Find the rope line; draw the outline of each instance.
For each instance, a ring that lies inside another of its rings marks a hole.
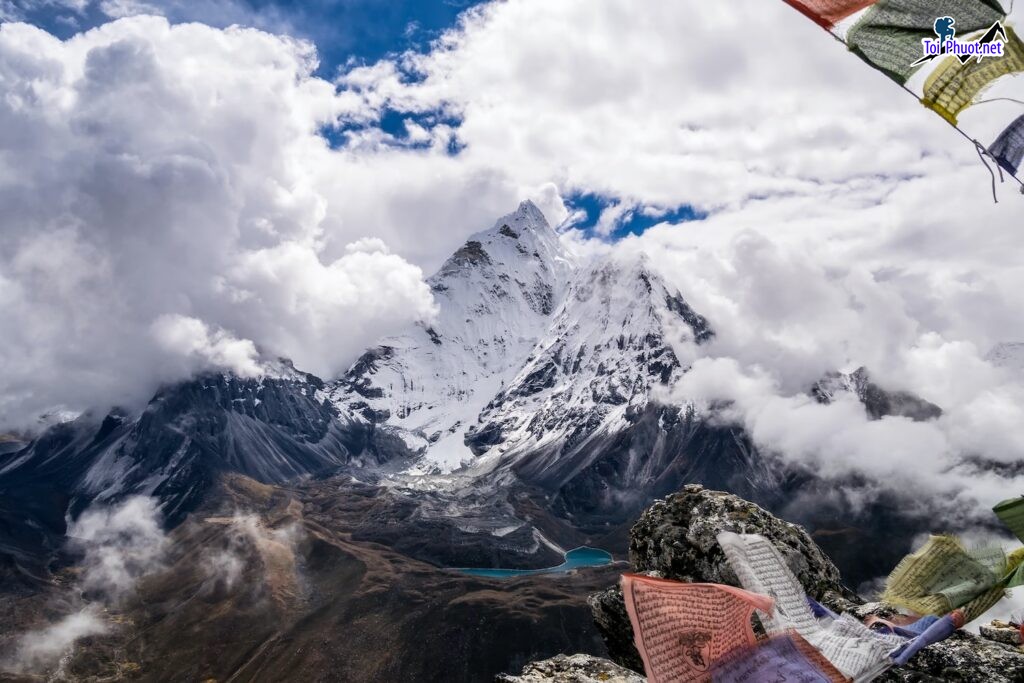
[[[994,203],[998,204],[998,200],[996,188],[996,176],[989,165],[984,156],[984,147],[975,140],[975,148],[982,163],[991,176],[991,186]]]
[[[993,160],[1000,169],[1000,174],[1002,174],[1002,169],[998,162],[991,153],[987,149],[958,126],[944,117],[940,117],[966,140],[974,145],[990,173],[992,172],[984,158],[986,156]],[[843,46],[850,50],[850,46],[843,38],[824,26],[820,26],[826,33]],[[918,95],[901,83],[896,83],[900,88],[919,102],[922,101]],[[1017,182],[1020,186],[1021,194],[1024,194],[1024,181],[1016,175],[1007,171],[1007,174]],[[993,174],[993,193],[995,196],[994,179]],[[1016,0],[1011,0],[1011,11],[1012,13],[1013,1]],[[1011,98],[995,98],[998,99],[1013,99]],[[1020,102],[1017,99],[1012,101]]]

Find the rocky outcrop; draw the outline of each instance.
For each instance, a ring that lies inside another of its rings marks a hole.
[[[756,505],[731,494],[706,489],[698,485],[688,485],[681,491],[657,502],[645,511],[631,530],[630,559],[633,571],[681,581],[739,584],[715,538],[722,531],[760,534],[774,543],[809,594],[838,612],[851,612],[862,618],[870,614],[890,617],[896,610],[882,603],[867,603],[843,585],[838,569],[801,527],[780,520]],[[878,681],[986,681],[1005,683],[1024,680],[1024,656],[1019,647],[960,631],[946,641],[924,649],[905,667],[891,670]],[[606,642],[610,658],[617,664],[637,672],[644,670],[633,642],[633,634],[619,587],[614,586],[591,597],[589,601],[596,623]],[[522,680],[537,681],[574,680],[570,678],[537,677]]]
[[[631,531],[629,556],[633,571],[681,581],[718,583],[738,585],[738,581],[716,539],[721,531],[761,534],[774,543],[781,551],[789,566],[811,596],[833,606],[844,607],[858,598],[842,585],[839,571],[801,527],[780,520],[758,506],[734,495],[706,489],[699,485],[687,485],[681,491],[655,503],[644,512]],[[620,588],[616,585],[591,597],[590,602],[597,626],[604,637],[612,659],[637,671],[642,671],[642,663],[633,643],[632,629],[624,605]]]
[[[528,664],[520,675],[501,675],[496,678],[496,683],[643,683],[647,679],[635,672],[617,665],[605,659],[583,654],[570,655],[561,655],[545,660]]]

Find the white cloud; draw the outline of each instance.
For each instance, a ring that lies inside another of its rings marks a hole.
[[[736,401],[732,416],[787,457],[835,471],[852,468],[893,482],[919,472],[929,491],[955,489],[979,511],[1019,482],[992,474],[973,476],[965,463],[973,454],[1009,463],[1024,455],[1021,381],[983,359],[994,342],[1024,338],[1018,295],[1024,287],[1020,200],[1009,192],[994,206],[973,149],[945,124],[782,2],[664,3],[637,8],[624,0],[510,0],[473,9],[428,52],[349,69],[335,86],[310,76],[316,58],[309,45],[251,30],[219,30],[140,17],[117,22],[62,43],[31,27],[4,25],[0,38],[0,293],[0,363],[0,418],[28,416],[59,402],[78,407],[94,399],[146,398],[154,382],[184,373],[180,350],[211,364],[226,344],[238,366],[249,362],[251,346],[291,356],[305,369],[332,375],[376,336],[433,310],[416,265],[430,272],[465,238],[525,197],[535,198],[555,224],[570,217],[563,198],[576,191],[601,193],[628,207],[693,205],[712,212],[708,221],[658,227],[611,248],[569,229],[564,238],[585,255],[643,249],[719,332],[683,389],[699,399],[722,395]],[[824,372],[861,365],[886,387],[912,390],[946,410],[941,420],[923,426],[890,419],[870,424],[852,403],[818,407],[803,394]],[[387,106],[407,113],[406,129],[420,148],[396,148],[373,126],[354,132],[351,146],[331,152],[316,132],[333,120],[370,125]],[[964,113],[965,124],[987,142],[1005,111],[998,102]],[[195,333],[168,351],[151,333],[158,320],[172,320]],[[440,112],[443,123],[431,127],[412,115]],[[446,151],[452,133],[464,147],[456,157]],[[993,97],[1020,86],[1017,79],[996,86]]]
[[[211,368],[226,368],[243,377],[254,377],[261,373],[257,350],[253,342],[246,340],[239,340],[222,330],[212,332],[201,320],[179,315],[163,315],[154,322],[151,329],[159,347],[195,363],[195,370],[203,370]]]
[[[373,220],[349,220],[343,208],[353,199],[348,187],[323,182],[344,156],[329,150],[317,130],[345,104],[331,84],[309,76],[317,61],[311,45],[253,30],[216,30],[196,24],[174,26],[154,17],[136,17],[112,23],[62,42],[26,24],[0,26],[0,220],[0,424],[10,426],[58,406],[80,409],[146,401],[160,382],[179,379],[202,364],[253,372],[254,350],[291,357],[303,370],[335,375],[378,336],[433,312],[433,301],[420,269],[382,245]],[[346,243],[376,237],[375,248],[346,250]],[[365,193],[355,199],[370,205],[377,200]]]
[[[37,630],[27,632],[17,639],[14,653],[2,664],[6,670],[21,673],[48,670],[72,649],[75,643],[82,638],[109,632],[109,627],[100,617],[97,610],[87,608],[66,616],[57,622]]]
[[[62,670],[77,641],[83,638],[107,633],[113,629],[103,616],[106,607],[115,606],[133,592],[142,578],[162,569],[169,541],[161,526],[161,518],[156,499],[136,495],[110,507],[95,504],[84,511],[68,528],[68,545],[82,554],[78,578],[67,603],[76,610],[45,626],[25,632],[17,638],[11,653],[0,665],[4,670],[22,673],[50,673],[49,680],[63,680],[68,676]]]
[[[83,553],[81,587],[90,595],[108,602],[116,602],[134,590],[137,582],[140,578],[162,568],[168,541],[161,524],[161,517],[156,499],[142,496],[134,496],[113,507],[91,506],[68,528],[69,544]]]

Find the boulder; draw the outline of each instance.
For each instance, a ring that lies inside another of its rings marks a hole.
[[[731,494],[706,489],[698,485],[688,485],[681,491],[655,503],[643,513],[631,530],[630,559],[633,571],[675,580],[740,585],[715,537],[722,531],[760,534],[775,544],[808,594],[838,612],[852,612],[861,618],[871,614],[890,617],[896,610],[885,603],[867,603],[843,585],[838,570],[802,527],[778,519],[758,506]],[[1019,648],[985,639],[961,630],[948,640],[925,648],[907,666],[892,670],[877,680],[917,682],[944,680],[1004,683],[1024,681],[1024,655]],[[589,601],[596,623],[606,642],[610,658],[618,664],[638,672],[643,671],[620,590],[617,585],[590,597]]]
[[[778,547],[787,563],[810,595],[834,608],[845,609],[852,603],[861,602],[856,595],[843,586],[839,571],[801,527],[778,519],[760,507],[734,495],[707,489],[699,485],[687,485],[679,492],[657,501],[646,510],[632,528],[629,555],[632,571],[680,581],[716,583],[738,585],[738,581],[717,541],[717,534],[723,531],[761,534]],[[632,630],[620,590],[618,585],[590,597],[589,601],[595,620],[613,660],[636,671],[643,671],[642,663],[633,641]]]
[[[645,683],[646,678],[630,670],[617,665],[609,660],[583,654],[559,655],[549,659],[528,664],[519,675],[501,674],[496,679],[496,683]]]

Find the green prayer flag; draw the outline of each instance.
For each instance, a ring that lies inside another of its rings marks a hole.
[[[994,506],[993,510],[997,516],[1018,539],[1024,541],[1024,497],[1005,500]]]
[[[846,41],[854,53],[901,84],[905,83],[920,66],[911,66],[922,57],[922,39],[935,38],[934,25],[937,18],[947,16],[954,17],[957,35],[961,37],[973,32],[986,29],[1006,16],[998,0],[880,0],[849,31]]]
[[[1004,45],[1004,55],[1000,57],[987,57],[979,61],[973,58],[963,64],[956,56],[944,59],[926,81],[922,102],[934,110],[955,125],[960,112],[972,104],[976,96],[994,81],[1006,75],[1024,71],[1024,44],[1011,28],[1006,27],[1007,39]]]

